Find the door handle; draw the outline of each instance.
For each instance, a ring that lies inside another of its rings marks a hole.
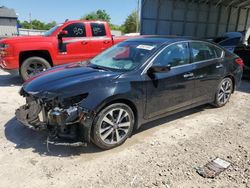
[[[194,73],[186,73],[188,74],[184,74],[183,77],[185,78],[189,78],[194,76]]]
[[[217,69],[223,68],[223,65],[221,64],[219,65],[217,65],[216,68]]]
[[[107,44],[111,43],[109,42],[111,41],[105,41],[102,43]]]
[[[84,45],[89,44],[87,43],[89,42],[85,41],[80,42]]]

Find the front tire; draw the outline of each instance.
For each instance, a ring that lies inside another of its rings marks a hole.
[[[233,91],[233,83],[231,78],[227,77],[223,79],[220,83],[217,90],[214,103],[215,107],[222,107],[226,105],[229,101],[230,98]]]
[[[111,149],[120,145],[123,144],[132,133],[134,127],[135,121],[134,114],[130,107],[125,104],[120,103],[116,103],[106,107],[98,114],[94,122],[92,136],[92,140],[94,144],[103,149]]]
[[[22,78],[24,81],[28,80],[28,79],[33,77],[39,73],[45,71],[49,68],[51,68],[51,66],[49,62],[45,59],[40,57],[30,57],[23,61],[23,62],[20,68],[20,74]]]

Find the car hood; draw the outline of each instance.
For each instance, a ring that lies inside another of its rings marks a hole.
[[[79,94],[88,93],[96,87],[102,87],[107,84],[112,84],[112,81],[119,77],[122,74],[118,72],[107,71],[95,69],[91,67],[87,66],[83,63],[78,63],[74,64],[71,64],[57,67],[57,68],[50,69],[29,80],[24,84],[22,89],[27,93],[36,97],[49,98],[59,97],[61,96],[66,97],[75,96]]]
[[[7,38],[0,40],[0,42],[5,43],[15,43],[26,42],[24,43],[31,42],[44,41],[50,40],[50,38],[48,37],[42,36],[44,35],[41,35],[37,36],[20,36]]]

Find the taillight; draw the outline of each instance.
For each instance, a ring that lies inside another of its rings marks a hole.
[[[239,65],[240,65],[240,66],[243,70],[244,64],[244,63],[242,59],[241,58],[237,58],[236,60],[235,58],[235,62]]]

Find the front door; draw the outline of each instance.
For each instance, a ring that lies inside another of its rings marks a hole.
[[[152,65],[153,66],[161,65],[166,66],[171,66],[171,70],[169,72],[161,73],[156,73],[152,76],[145,74],[147,94],[146,101],[146,118],[150,118],[170,112],[192,104],[192,100],[194,88],[194,82],[193,77],[194,65],[190,64],[190,53],[188,43],[178,43],[167,47],[157,56]]]
[[[58,50],[58,64],[61,64],[69,62],[75,62],[85,60],[90,58],[91,56],[90,46],[90,42],[88,38],[86,36],[86,29],[84,23],[78,22],[80,23],[74,23],[70,24],[63,29],[63,30],[67,31],[67,35],[63,37],[63,48],[65,48],[65,50],[60,52],[60,50]]]

